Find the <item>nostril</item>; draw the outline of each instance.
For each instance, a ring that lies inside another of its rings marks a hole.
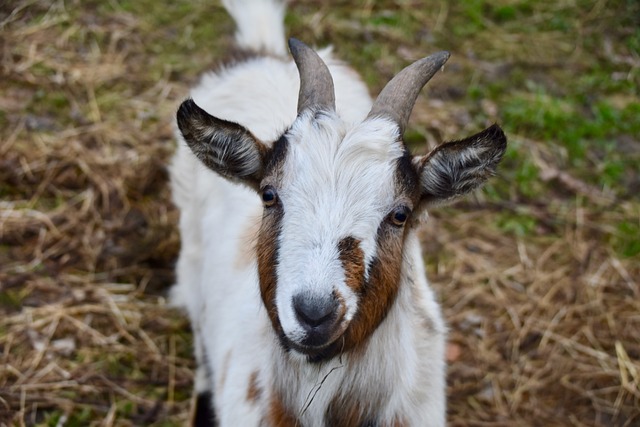
[[[293,307],[297,318],[302,324],[312,328],[321,326],[325,324],[330,323],[335,319],[339,302],[333,297],[324,299],[320,298],[307,297],[303,295],[296,295],[293,299]]]

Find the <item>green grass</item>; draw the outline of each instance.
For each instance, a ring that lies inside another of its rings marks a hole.
[[[640,51],[640,31],[636,28],[630,32],[628,26],[639,23],[640,6],[637,2],[625,1],[608,2],[606,8],[598,13],[596,2],[582,1],[575,5],[568,2],[501,1],[489,2],[479,0],[450,4],[450,18],[443,30],[445,37],[436,37],[436,43],[460,52],[464,49],[483,60],[496,61],[495,52],[502,51],[502,60],[510,61],[508,68],[498,76],[477,72],[476,82],[467,86],[468,96],[473,100],[492,99],[499,107],[499,120],[511,138],[511,146],[501,173],[513,188],[499,192],[502,196],[508,192],[517,198],[533,199],[554,191],[553,183],[540,183],[539,173],[526,148],[533,141],[557,159],[559,168],[596,187],[626,198],[635,197],[629,184],[640,171],[640,155],[636,148],[629,152],[629,141],[640,135],[640,70],[609,59],[627,54],[637,58]],[[584,19],[588,17],[590,24],[597,28],[607,28],[608,42],[598,30],[584,30]],[[603,43],[613,43],[612,53],[605,56]],[[598,55],[598,60],[589,59],[590,48]],[[482,118],[480,110],[470,109],[476,116]],[[518,140],[519,135],[528,137],[526,142]],[[535,49],[536,45],[543,46],[547,50]]]
[[[489,119],[479,106],[482,100],[489,99],[499,107],[498,121],[506,130],[511,142],[506,161],[500,172],[502,183],[493,184],[489,191],[500,197],[508,195],[515,200],[532,200],[556,191],[556,182],[542,182],[539,169],[526,146],[532,144],[557,160],[556,167],[593,187],[626,199],[634,197],[633,183],[640,170],[640,154],[628,142],[640,134],[639,71],[609,59],[617,55],[637,55],[640,50],[640,30],[627,31],[635,12],[640,16],[638,3],[619,1],[610,2],[600,13],[596,2],[508,1],[491,2],[475,0],[448,4],[431,4],[419,13],[410,7],[386,8],[384,3],[368,4],[366,11],[337,8],[325,14],[354,24],[358,31],[340,24],[330,34],[322,33],[321,41],[338,39],[336,50],[362,73],[369,85],[379,89],[381,72],[392,74],[407,63],[393,53],[399,47],[407,47],[417,55],[442,48],[453,50],[458,57],[466,54],[491,62],[506,62],[505,70],[491,73],[471,69],[466,71],[474,74],[473,80],[454,81],[478,104],[469,108],[472,122],[481,124]],[[585,18],[595,28],[608,28],[609,41],[620,42],[606,58],[602,44],[607,42],[599,30],[584,30]],[[406,136],[412,146],[418,146],[425,132],[411,128]],[[443,7],[447,14],[440,33],[429,33]],[[309,21],[290,18],[295,33]],[[590,58],[590,49],[597,51],[598,61]],[[522,230],[529,227],[523,222]]]
[[[28,295],[29,291],[22,289],[8,289],[0,292],[0,305],[3,309],[12,311],[21,308],[24,298]]]
[[[501,232],[514,235],[520,237],[531,236],[534,234],[537,223],[535,218],[525,213],[501,213],[497,215],[496,222],[497,227]]]
[[[42,424],[37,425],[45,425],[51,427],[55,427],[62,424],[69,427],[83,427],[89,425],[95,418],[97,414],[88,407],[82,407],[75,410],[70,414],[66,414],[62,411],[55,411],[46,415]]]
[[[169,66],[173,75],[185,77],[183,73],[196,74],[202,72],[203,64],[213,65],[221,55],[223,47],[218,40],[231,38],[233,33],[233,23],[224,10],[216,3],[202,1],[190,2],[171,2],[160,5],[152,0],[134,1],[125,0],[118,3],[120,9],[138,18],[142,18],[139,30],[154,34],[149,43],[145,45],[145,54],[151,60],[147,63],[154,71],[155,76],[160,79],[165,69]],[[112,7],[106,4],[106,8]]]
[[[636,220],[626,220],[621,222],[617,225],[615,233],[612,236],[612,244],[615,250],[624,257],[634,257],[640,254],[640,212],[638,212]]]
[[[559,166],[568,171],[575,171],[576,176],[597,187],[610,189],[620,196],[629,197],[624,179],[625,171],[640,172],[640,157],[637,152],[629,156],[621,145],[621,139],[640,134],[640,103],[632,102],[622,108],[614,107],[605,100],[596,101],[592,103],[582,102],[581,97],[555,97],[540,91],[535,93],[515,94],[503,105],[503,121],[508,132],[542,141],[549,146],[551,150],[559,155]],[[523,166],[517,173],[516,181],[520,184],[519,192],[528,197],[538,195],[540,191],[531,192],[537,174],[524,156],[519,156]]]

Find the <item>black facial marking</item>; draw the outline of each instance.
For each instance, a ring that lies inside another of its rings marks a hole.
[[[399,157],[396,162],[396,172],[395,176],[398,192],[406,196],[414,202],[418,200],[420,194],[419,175],[412,162],[412,157],[408,150],[405,150],[403,156]]]
[[[288,148],[288,141],[284,133],[273,145],[271,149],[267,152],[266,158],[265,177],[273,174],[274,170],[278,168],[283,162],[286,156]]]

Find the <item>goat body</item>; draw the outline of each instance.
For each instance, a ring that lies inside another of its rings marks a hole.
[[[393,79],[373,104],[357,73],[332,57],[329,48],[316,53],[298,41],[290,41],[294,62],[286,57],[283,22],[284,5],[276,0],[228,0],[223,3],[238,24],[237,43],[254,55],[204,77],[178,111],[178,147],[170,168],[174,201],[180,210],[181,249],[172,301],[187,310],[192,325],[197,365],[196,392],[209,396],[219,426],[440,426],[445,424],[445,326],[433,293],[426,280],[416,229],[427,206],[454,198],[480,186],[494,172],[507,142],[497,125],[462,141],[444,144],[425,157],[412,156],[402,141],[402,133],[419,90],[449,57],[444,52],[414,63]]]

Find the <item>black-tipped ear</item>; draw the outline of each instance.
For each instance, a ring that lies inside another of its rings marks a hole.
[[[506,136],[498,125],[494,125],[477,134],[460,141],[448,142],[436,148],[426,156],[418,160],[422,199],[429,204],[433,204],[447,202],[481,187],[488,178],[494,175],[498,164],[505,153],[507,142]]]
[[[192,151],[202,163],[210,169],[228,179],[246,184],[256,189],[262,177],[267,149],[265,145],[251,134],[251,132],[239,124],[223,120],[212,116],[195,104],[191,98],[181,104],[177,113],[177,124],[184,139]]]

